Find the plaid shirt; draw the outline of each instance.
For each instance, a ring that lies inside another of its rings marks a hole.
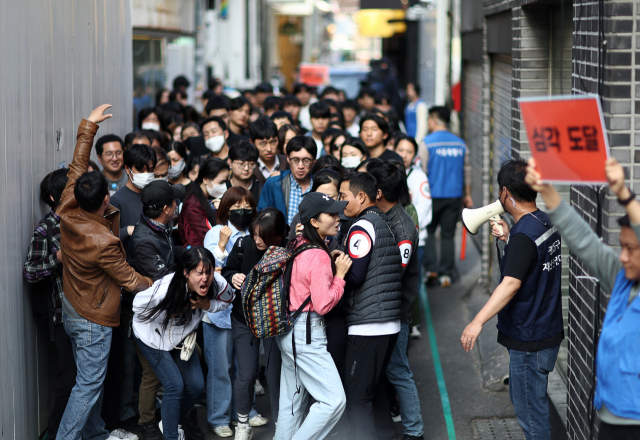
[[[62,264],[58,260],[55,253],[60,250],[60,218],[52,209],[39,223],[35,229],[33,235],[26,260],[24,264],[24,274],[28,282],[34,283],[45,279],[52,276],[52,306],[54,310],[54,314],[53,319],[55,324],[62,323],[62,311],[63,277]],[[47,218],[52,220],[52,234],[51,241],[53,250],[49,252],[47,238],[47,227],[46,222]]]
[[[305,194],[309,192],[313,184],[313,180],[314,179],[310,178],[309,186],[306,191],[303,192],[301,187],[295,179],[292,174],[290,174],[291,184],[290,188],[289,203],[287,217],[287,222],[290,226],[295,216],[298,212],[299,208],[299,204],[301,203],[303,194]]]

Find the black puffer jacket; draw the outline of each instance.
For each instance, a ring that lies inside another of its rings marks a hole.
[[[403,266],[403,272],[401,281],[402,285],[402,303],[401,308],[402,314],[401,318],[403,323],[411,323],[412,307],[418,292],[419,284],[419,268],[417,254],[419,239],[419,234],[414,222],[399,202],[385,213],[389,221],[389,225],[394,233],[401,253],[405,252],[409,254],[406,266]],[[408,241],[411,245],[411,250],[409,250]]]
[[[347,286],[344,302],[344,309],[347,326],[380,322],[387,322],[401,319],[401,302],[402,294],[401,277],[402,267],[400,253],[397,242],[387,222],[386,216],[375,208],[357,219],[364,219],[372,223],[375,233],[375,243],[372,249],[365,280],[360,286],[352,287]]]
[[[132,265],[139,273],[150,278],[154,281],[158,280],[172,271],[176,262],[184,251],[184,248],[174,246],[172,238],[172,230],[170,226],[164,231],[152,228],[142,215],[140,219],[136,225],[133,233],[129,240],[128,245],[132,253]]]

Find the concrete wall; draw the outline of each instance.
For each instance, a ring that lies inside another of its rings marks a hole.
[[[49,400],[56,363],[51,353],[47,327],[33,318],[30,293],[22,274],[23,264],[34,227],[47,210],[38,200],[40,180],[50,171],[70,162],[75,142],[75,133],[81,118],[88,116],[93,108],[102,103],[112,103],[114,118],[103,124],[99,133],[128,133],[132,123],[132,69],[130,0],[0,0],[0,174],[2,181],[0,220],[0,320],[0,430],[2,439],[36,439],[45,428],[49,409]]]

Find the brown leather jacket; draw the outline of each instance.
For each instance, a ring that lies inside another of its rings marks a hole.
[[[88,320],[104,326],[115,327],[120,324],[121,287],[133,293],[146,289],[152,285],[152,280],[137,273],[126,261],[124,248],[119,237],[119,226],[120,212],[110,204],[107,208],[104,217],[81,209],[74,196],[76,181],[87,169],[94,137],[98,129],[98,125],[83,118],[77,133],[77,142],[72,162],[69,167],[68,182],[62,195],[58,213],[61,218],[61,243],[63,271],[64,294],[79,315]]]

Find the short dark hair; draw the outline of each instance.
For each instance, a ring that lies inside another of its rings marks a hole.
[[[229,111],[230,107],[229,101],[226,97],[222,96],[215,96],[208,100],[205,108],[205,112],[208,116],[211,110],[224,109]]]
[[[283,238],[287,237],[288,233],[288,228],[284,214],[278,209],[273,207],[269,207],[261,211],[254,217],[249,226],[249,231],[252,236],[257,235],[269,246],[277,246],[281,245]],[[259,232],[255,230],[259,228]]]
[[[342,108],[343,110],[348,108],[354,110],[358,113],[360,111],[360,107],[357,101],[352,99],[346,99],[342,104]]]
[[[147,107],[140,110],[138,114],[138,127],[141,131],[143,122],[150,114],[155,113],[159,120],[161,130],[165,130],[165,122],[164,113],[160,107]]]
[[[310,93],[313,93],[313,88],[303,83],[296,83],[293,89],[293,95],[297,95],[299,93],[303,91],[306,91]]]
[[[300,151],[303,149],[307,150],[310,154],[315,159],[317,155],[317,146],[315,141],[312,137],[308,136],[299,135],[292,138],[288,143],[286,149],[286,154],[288,157],[291,153]]]
[[[253,143],[257,140],[276,138],[278,137],[278,129],[275,123],[270,119],[266,116],[260,116],[257,120],[250,124],[249,129],[250,138]]]
[[[231,207],[237,203],[244,201],[248,202],[252,209],[256,210],[256,203],[254,198],[250,191],[242,187],[230,187],[223,195],[216,213],[216,218],[217,224],[226,226],[229,219],[229,211]]]
[[[147,136],[148,140],[149,138],[150,143],[153,143],[154,140],[157,140],[160,145],[162,142],[162,136],[160,132],[153,130],[142,130]]]
[[[119,142],[121,147],[124,152],[124,143],[122,139],[118,136],[114,134],[108,134],[101,137],[96,141],[95,148],[96,153],[98,156],[102,156],[104,149],[104,144],[114,142]]]
[[[210,116],[201,122],[200,127],[200,131],[203,132],[204,130],[204,126],[209,123],[212,122],[216,122],[222,131],[226,131],[228,129],[226,124],[224,120],[220,117],[216,116]]]
[[[265,98],[263,105],[265,111],[272,110],[281,110],[282,108],[282,98],[277,96],[269,96]]]
[[[96,212],[102,205],[104,199],[109,193],[108,182],[105,176],[99,171],[91,171],[83,174],[77,179],[74,191],[74,195],[81,209],[91,213]]]
[[[360,99],[364,97],[364,96],[368,96],[374,98],[374,100],[377,94],[376,91],[371,88],[367,87],[363,87],[359,90],[358,97]]]
[[[329,94],[334,94],[338,95],[339,93],[338,89],[332,86],[328,86],[324,88],[320,96],[321,99],[325,98],[323,97]]]
[[[212,90],[206,90],[202,95],[202,99],[207,101],[212,98],[218,95]]]
[[[324,168],[315,173],[313,179],[313,184],[311,188],[310,192],[316,192],[319,186],[326,184],[335,184],[338,189],[341,181],[342,177],[341,173],[333,169],[329,168]]]
[[[262,82],[255,87],[254,92],[257,93],[261,93],[259,92],[266,93],[273,93],[273,86],[268,82]]]
[[[362,140],[356,137],[347,137],[345,141],[342,146],[342,147],[346,146],[350,146],[357,149],[363,153],[363,157],[367,160],[370,159],[370,153],[368,149]],[[340,153],[340,157],[342,160],[343,155],[341,147]]]
[[[377,181],[377,187],[382,193],[386,200],[390,202],[398,202],[403,192],[403,186],[407,186],[406,178],[397,167],[390,163],[384,163],[368,168],[368,173],[372,175]]]
[[[310,118],[322,118],[329,119],[331,114],[329,106],[325,102],[319,101],[310,105],[309,110]]]
[[[368,170],[370,168],[368,167],[376,166],[384,162],[381,159],[377,158],[373,158],[369,157],[363,161],[358,165],[356,169],[360,169],[364,167],[364,169]]]
[[[301,107],[301,103],[299,99],[294,95],[286,95],[283,99],[283,107],[288,105],[292,105],[296,106]]]
[[[67,175],[69,170],[68,168],[61,168],[46,175],[41,182],[40,187],[40,200],[49,206],[54,209],[59,205],[62,194],[68,181]],[[53,200],[50,200],[52,196]]]
[[[530,186],[525,183],[525,179],[527,163],[523,160],[519,159],[514,159],[503,162],[497,176],[497,180],[499,185],[499,189],[506,187],[513,196],[516,201],[523,202],[533,202],[536,200],[537,194]]]
[[[202,136],[202,131],[200,127],[197,123],[191,122],[190,123],[186,123],[182,128],[181,134],[181,138],[183,141],[185,140],[182,134],[187,128],[192,127],[196,129],[199,134],[199,136]]]
[[[251,105],[248,99],[247,100],[244,96],[240,96],[231,100],[229,104],[229,110],[232,111],[237,110],[241,108],[245,105],[249,105],[250,108],[252,106]]]
[[[338,172],[340,175],[344,174],[344,169],[341,164],[339,160],[332,155],[324,155],[317,159],[313,165],[310,172],[314,177],[314,183],[316,174],[323,170],[328,169]]]
[[[168,152],[175,151],[182,159],[186,160],[188,157],[187,151],[185,146],[184,143],[177,141],[173,141],[166,143],[163,147],[164,151],[168,153]]]
[[[188,88],[190,86],[190,82],[184,75],[180,75],[175,78],[173,82],[173,88],[176,89],[179,87],[184,87]]]
[[[146,139],[151,143],[152,140],[149,137],[145,132],[141,131],[136,131],[138,132],[131,132],[126,135],[124,139],[124,148],[125,150],[131,146],[132,145],[138,143],[137,140]]]
[[[363,172],[353,172],[343,177],[342,182],[349,182],[349,190],[355,195],[362,192],[367,196],[371,203],[375,203],[377,194],[377,181],[371,174]]]
[[[419,96],[421,92],[421,88],[419,84],[415,83],[409,83],[412,84],[415,91],[418,96]]]
[[[289,122],[290,124],[294,124],[295,123],[292,116],[289,112],[281,110],[278,110],[273,113],[270,117],[271,120],[274,121],[278,119],[286,118]]]
[[[375,122],[380,130],[385,134],[389,134],[390,130],[389,124],[384,118],[379,115],[375,113],[369,113],[361,119],[360,124],[360,129],[362,130],[363,125],[365,121],[371,120]]]
[[[157,162],[156,152],[151,147],[144,144],[135,144],[126,149],[123,155],[124,161],[124,165],[131,169],[134,167],[139,170],[145,167],[148,167],[149,162],[151,161],[155,169]],[[151,170],[147,171],[151,173]]]
[[[374,103],[378,105],[383,103],[383,101],[386,101],[389,105],[391,101],[389,95],[385,92],[381,92],[376,95]]]
[[[228,158],[232,161],[236,160],[243,161],[250,161],[257,162],[259,157],[259,153],[256,147],[250,142],[241,140],[234,144],[229,150],[228,154]]]
[[[451,112],[447,107],[441,106],[431,106],[428,111],[428,115],[429,117],[433,116],[442,122],[448,125],[450,124]]]

